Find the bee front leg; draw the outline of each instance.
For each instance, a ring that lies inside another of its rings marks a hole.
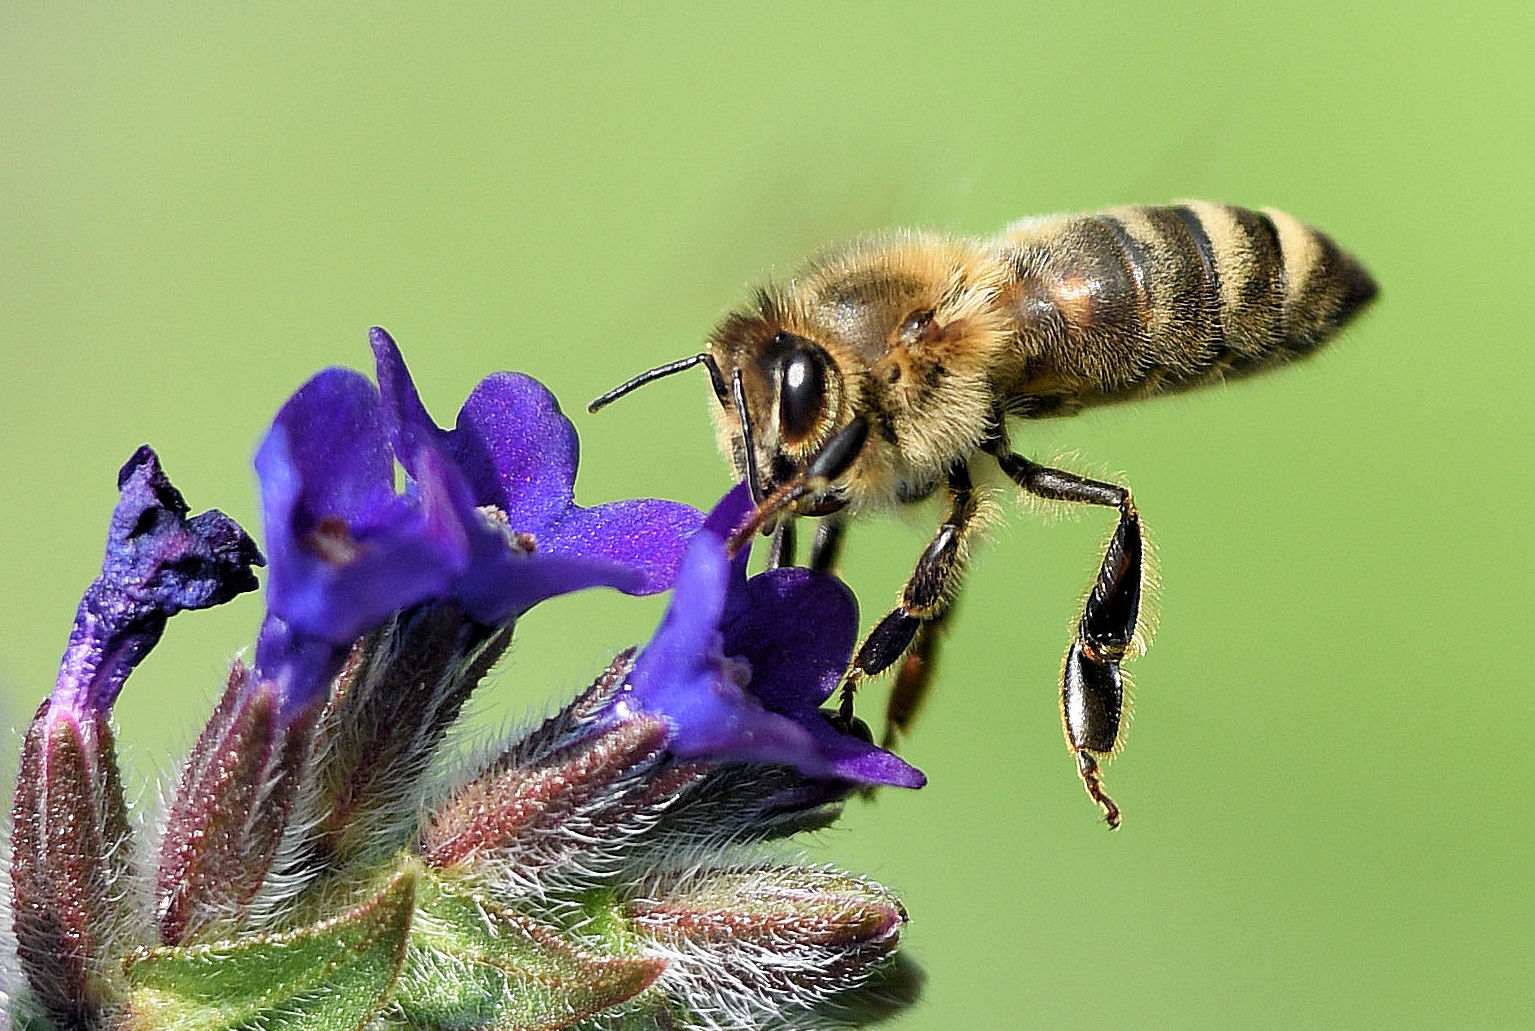
[[[839,565],[845,527],[844,520],[830,516],[820,520],[812,543],[809,560],[811,569],[823,573],[835,574]]]
[[[950,607],[966,570],[970,540],[979,524],[980,505],[966,464],[960,463],[950,469],[946,483],[951,508],[945,522],[940,525],[903,588],[900,604],[880,621],[860,646],[842,690],[840,716],[845,721],[852,721],[854,695],[863,678],[880,674],[906,656],[887,710],[886,746],[909,727],[930,685],[936,658],[938,625]]]
[[[796,536],[793,516],[784,516],[779,519],[772,533],[767,557],[766,568],[771,569],[794,566],[796,555]]]
[[[1010,452],[999,442],[991,451],[1005,473],[1026,491],[1045,498],[1111,507],[1119,510],[1119,520],[1080,618],[1076,638],[1067,653],[1061,677],[1061,704],[1064,733],[1086,790],[1101,809],[1111,828],[1120,824],[1120,810],[1103,788],[1099,764],[1111,756],[1123,740],[1124,679],[1120,666],[1133,649],[1142,593],[1144,545],[1141,521],[1128,488],[1085,478],[1038,464]]]

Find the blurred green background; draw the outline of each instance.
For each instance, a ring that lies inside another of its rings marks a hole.
[[[482,374],[507,366],[537,374],[565,400],[586,449],[577,495],[586,502],[655,493],[707,505],[728,483],[711,438],[703,374],[654,386],[595,418],[582,403],[632,372],[687,353],[757,277],[865,229],[911,223],[984,234],[1023,214],[1192,196],[1282,207],[1327,230],[1374,269],[1384,296],[1362,323],[1317,360],[1261,381],[1016,430],[1019,448],[1132,482],[1163,563],[1162,632],[1137,673],[1137,721],[1107,781],[1127,816],[1117,835],[1099,824],[1060,741],[1054,678],[1110,520],[1099,511],[1051,524],[1016,506],[976,566],[936,692],[906,754],[931,774],[928,789],[856,805],[814,854],[896,886],[912,914],[907,950],[928,972],[926,995],[895,1027],[1480,1027],[1527,1021],[1535,1005],[1530,742],[1535,704],[1525,650],[1531,628],[1531,270],[1535,263],[1530,5],[1067,5],[826,8],[822,5],[579,7],[506,13],[502,4],[454,5],[451,18],[383,4],[319,15],[303,4],[190,13],[181,4],[0,8],[0,483],[0,676],[6,725],[20,726],[49,687],[78,595],[95,573],[118,464],[150,440],[196,510],[215,505],[258,527],[248,456],[282,398],[324,364],[370,367],[364,331],[376,322],[396,334],[441,422]],[[145,785],[187,745],[262,608],[257,597],[176,622],[118,706],[134,784]],[[478,714],[487,729],[571,693],[617,649],[648,636],[663,602],[594,595],[556,600],[530,615]],[[871,619],[884,609],[932,524],[860,526],[845,569]]]

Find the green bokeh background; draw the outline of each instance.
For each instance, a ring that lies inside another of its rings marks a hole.
[[[285,394],[324,364],[368,367],[367,326],[392,329],[442,421],[483,373],[508,366],[537,374],[566,401],[586,448],[578,494],[587,503],[656,492],[706,505],[728,482],[711,440],[703,375],[654,386],[595,418],[580,404],[631,372],[687,353],[755,278],[851,234],[906,223],[984,234],[1023,214],[1194,196],[1280,206],[1328,230],[1376,271],[1384,296],[1366,320],[1317,360],[1261,381],[1019,429],[1019,447],[1132,482],[1163,562],[1162,629],[1138,673],[1137,721],[1107,780],[1127,815],[1117,835],[1097,823],[1060,741],[1054,688],[1058,662],[1110,520],[1103,512],[1051,523],[1015,506],[975,569],[936,693],[906,753],[932,776],[928,789],[856,805],[815,854],[897,886],[912,913],[907,949],[929,975],[924,1000],[895,1027],[1487,1027],[1530,1019],[1532,996],[1531,672],[1531,270],[1535,263],[1530,5],[1045,5],[983,5],[570,8],[542,11],[460,3],[450,18],[383,4],[318,15],[305,4],[190,13],[180,5],[6,5],[0,12],[0,676],[6,725],[20,725],[49,687],[78,594],[95,573],[117,465],[150,440],[195,508],[217,506],[258,527],[248,455]],[[144,785],[190,742],[231,654],[254,634],[261,602],[176,620],[118,706],[135,782]],[[662,603],[596,595],[556,600],[530,616],[478,714],[487,729],[574,691],[618,648],[647,637]],[[845,567],[870,619],[886,606],[928,529],[891,520],[859,529]]]

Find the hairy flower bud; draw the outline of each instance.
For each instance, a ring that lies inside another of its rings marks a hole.
[[[453,866],[491,853],[513,865],[520,873],[532,875],[558,864],[595,823],[616,823],[621,818],[612,811],[624,807],[632,790],[665,748],[666,726],[661,720],[644,717],[615,725],[563,749],[537,763],[521,766],[504,760],[460,791],[435,816],[424,842],[428,859],[436,866]]]
[[[254,682],[249,668],[236,664],[221,702],[187,758],[178,792],[172,802],[161,847],[156,885],[156,913],[160,940],[174,945],[214,924],[238,921],[253,900],[274,860],[303,770],[313,724],[312,716],[283,721],[278,689],[270,682]]]
[[[830,871],[791,866],[697,871],[660,878],[623,908],[636,930],[654,943],[645,951],[667,956],[669,963],[662,984],[694,1012],[726,1014],[748,1026],[786,1008],[808,1009],[835,995],[855,988],[874,975],[895,949],[907,914],[892,894],[871,882]]]
[[[18,954],[38,1005],[66,1026],[95,1026],[119,989],[114,960],[134,938],[127,889],[131,871],[130,827],[115,758],[112,734],[105,715],[91,709],[77,717],[66,712],[50,714],[51,701],[46,701],[25,735],[13,814],[12,895]]]
[[[333,867],[390,854],[409,843],[423,799],[424,774],[442,740],[472,692],[511,640],[511,627],[492,630],[466,623],[458,606],[446,604],[413,609],[357,645],[319,722],[309,774],[313,786],[300,817],[313,828],[314,840],[305,861],[312,867]]]
[[[670,731],[663,720],[647,715],[614,722],[604,718],[632,657],[632,650],[619,655],[598,680],[566,709],[515,744],[435,809],[422,838],[422,849],[429,863],[442,868],[473,864],[496,870],[499,881],[511,891],[539,893],[568,864],[585,873],[622,861],[622,851],[613,845],[650,827],[704,772],[694,766],[669,767],[663,762]]]

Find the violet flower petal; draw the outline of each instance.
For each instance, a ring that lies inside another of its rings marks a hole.
[[[283,683],[285,715],[303,708],[325,688],[353,641],[401,608],[441,595],[468,561],[468,532],[440,490],[424,490],[411,497],[393,493],[394,468],[378,394],[366,378],[350,370],[330,369],[312,378],[283,406],[256,455],[272,569],[268,584],[268,620],[257,643],[258,677]]]
[[[736,679],[750,674],[723,654],[720,629],[731,568],[720,539],[701,531],[686,556],[674,588],[672,602],[650,644],[643,650],[614,706],[623,716],[642,710],[665,718],[672,729],[667,748],[678,757],[730,761],[753,761],[793,765],[809,777],[830,777],[832,764],[823,759],[812,735],[795,721],[770,711]]]
[[[590,508],[574,506],[544,534],[535,536],[540,552],[564,557],[585,559],[630,570],[634,575],[632,582],[611,585],[631,595],[646,595],[669,589],[675,580],[685,544],[699,528],[701,516],[696,509],[680,503],[655,499],[639,499],[607,503]]]
[[[462,572],[448,585],[445,593],[460,603],[468,619],[481,626],[497,626],[516,618],[544,599],[589,587],[608,586],[633,589],[642,585],[643,571],[599,559],[548,554],[539,543],[533,550],[523,550],[512,532],[475,505],[467,485],[447,457],[430,445],[423,445],[412,463],[419,475],[415,482],[418,492],[440,496],[442,506],[454,512],[465,527],[468,557]]]
[[[833,577],[798,568],[775,569],[746,580],[744,547],[732,560],[725,555],[725,541],[752,508],[745,486],[738,486],[711,512],[684,559],[669,609],[651,642],[639,656],[617,705],[628,711],[643,710],[665,717],[674,729],[668,747],[679,757],[732,761],[755,761],[791,765],[806,777],[919,788],[926,781],[921,773],[894,755],[837,728],[819,711],[845,671],[857,633],[856,602],[848,588]]]
[[[741,602],[731,605],[723,629],[726,652],[747,659],[754,671],[750,689],[770,710],[798,717],[817,709],[839,684],[857,635],[857,605],[851,591],[840,580],[802,568],[788,567],[767,571],[742,583],[736,592]]]
[[[426,412],[397,346],[385,331],[376,327],[370,333],[392,441],[402,464],[413,478],[418,475],[415,458],[426,444],[442,451],[461,472],[477,505],[493,505],[505,513],[516,530],[538,535],[570,509],[579,450],[575,431],[548,390],[530,376],[501,372],[482,379],[461,408],[454,431],[440,429]]]
[[[454,500],[472,536],[473,559],[452,590],[473,620],[489,626],[515,618],[546,597],[592,586],[609,586],[633,595],[653,593],[671,586],[686,543],[702,518],[691,506],[651,499],[617,502],[586,509],[573,503],[573,486],[579,451],[575,430],[550,392],[530,376],[502,372],[482,379],[463,405],[453,431],[440,429],[426,412],[397,346],[385,331],[375,328],[370,334],[391,437],[402,465],[418,483],[423,475],[422,456],[432,453],[443,455],[456,474],[447,478],[467,485],[467,494]],[[506,516],[504,527],[468,515],[470,509],[493,508]]]
[[[250,567],[265,564],[256,544],[232,519],[215,509],[187,519],[188,505],[166,476],[153,449],[143,445],[122,468],[117,479],[121,496],[111,519],[101,573],[82,597],[61,666],[50,710],[78,715],[89,709],[105,713],[115,701],[127,676],[158,642],[169,617],[179,611],[215,606],[258,586]]]
[[[923,772],[889,751],[839,729],[823,716],[819,722],[806,721],[804,725],[815,739],[822,754],[829,760],[836,778],[864,785],[882,785],[914,789],[924,787],[927,779]]]
[[[724,630],[725,652],[748,660],[754,673],[749,687],[767,709],[793,718],[816,739],[818,751],[830,762],[835,776],[851,781],[914,788],[925,784],[925,775],[895,755],[834,726],[819,709],[839,686],[857,637],[857,602],[843,581],[802,568],[788,567],[767,571],[744,582],[737,595],[743,602],[730,606]]]

